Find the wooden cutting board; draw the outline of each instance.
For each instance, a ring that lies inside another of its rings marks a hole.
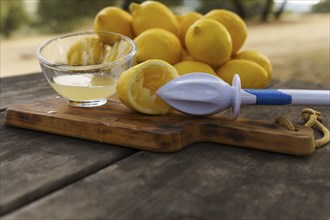
[[[239,118],[234,122],[231,117],[220,114],[204,117],[194,117],[175,112],[165,116],[153,116],[145,115],[131,111],[118,100],[114,96],[110,98],[107,104],[99,107],[91,108],[82,108],[72,107],[67,104],[66,100],[57,96],[52,96],[47,99],[32,103],[22,104],[10,107],[6,110],[5,123],[7,125],[79,138],[124,146],[151,151],[164,152],[171,152],[180,150],[196,142],[211,142],[295,155],[311,155],[314,151],[314,134],[311,128],[303,126],[297,126],[298,131],[290,131],[274,122]]]

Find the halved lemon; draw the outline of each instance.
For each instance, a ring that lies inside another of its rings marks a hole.
[[[155,59],[151,59],[135,66],[125,71],[120,75],[116,88],[117,94],[122,103],[131,109],[138,112],[146,114],[157,115],[164,115],[170,112],[172,108],[164,102],[156,95],[156,91],[162,86],[171,80],[179,76],[179,75],[174,67],[168,63],[164,61]]]

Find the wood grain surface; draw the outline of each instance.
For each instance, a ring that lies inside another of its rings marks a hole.
[[[4,220],[15,219],[140,219],[286,219],[327,219],[330,213],[329,208],[329,168],[324,165],[329,164],[329,145],[319,150],[311,157],[295,157],[246,149],[222,147],[211,143],[198,143],[176,153],[165,154],[142,151],[106,168],[101,171],[35,202],[3,218]]]
[[[30,219],[126,219],[273,219],[328,219],[330,215],[330,145],[328,144],[308,157],[297,157],[260,151],[204,142],[193,144],[179,152],[165,154],[146,151],[136,151],[116,146],[29,130],[6,126],[2,122],[0,153],[1,174],[0,201],[2,205],[11,201],[11,212],[0,217],[3,219]],[[241,117],[273,121],[277,115],[288,117],[295,124],[303,124],[300,114],[301,109],[306,106],[264,107],[249,106],[242,108]],[[280,88],[297,88],[320,89],[320,85],[299,81],[290,81],[275,87]],[[324,114],[323,124],[329,129],[329,107],[312,107]],[[86,161],[88,167],[97,167],[98,162],[104,164],[88,173],[84,167]],[[24,97],[18,90],[5,98]],[[105,158],[115,154],[122,155],[115,160]],[[35,96],[42,96],[35,85]],[[29,101],[17,98],[17,103]],[[315,132],[316,138],[320,137],[319,133]],[[27,75],[26,80],[31,79]]]
[[[34,102],[9,107],[6,112],[5,123],[7,125],[47,132],[90,140],[147,150],[161,152],[171,152],[180,150],[195,142],[210,142],[251,148],[295,155],[311,155],[314,151],[314,137],[312,129],[304,126],[297,126],[297,131],[290,131],[282,126],[273,122],[240,118],[235,121],[230,117],[219,114],[214,116],[202,117],[187,116],[176,112],[163,116],[150,116],[137,113],[130,110],[114,97],[110,98],[107,104],[96,108],[78,108],[69,106],[64,98],[57,96],[52,96],[46,99]]]
[[[3,126],[4,113],[2,111],[1,116],[1,129],[0,133],[1,141],[0,149],[1,167],[0,190],[1,194],[0,205],[0,214],[4,214],[30,202],[48,194],[114,163],[136,152],[135,150],[111,145],[54,135],[23,129],[13,127]]]
[[[45,76],[41,73],[34,73],[36,74],[31,74],[13,77],[6,77],[0,79],[0,108],[2,109],[14,104],[29,102],[36,100],[41,99],[55,93],[46,80]]]

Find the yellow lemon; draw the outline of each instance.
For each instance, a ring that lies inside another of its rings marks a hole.
[[[177,15],[177,19],[179,24],[178,36],[180,40],[183,47],[185,47],[185,36],[188,29],[194,22],[202,18],[204,16],[199,13],[195,12],[188,12],[182,15],[178,16]]]
[[[185,38],[186,47],[188,52],[192,57],[194,59],[208,64],[213,67],[217,67],[229,59],[232,51],[232,44],[230,36],[228,32],[225,27],[221,24],[211,19],[202,19],[197,21],[188,28]]]
[[[232,41],[232,54],[236,54],[243,45],[247,37],[247,28],[245,22],[236,14],[230,11],[222,9],[214,9],[207,13],[204,17],[206,18],[213,19],[224,25],[228,31],[231,37]]]
[[[161,28],[169,31],[177,35],[178,29],[178,23],[175,16],[172,11],[163,4],[159,2],[155,1],[146,1],[141,4],[133,3],[130,4],[129,8],[133,18],[133,22],[132,23],[135,34],[138,35],[148,29],[155,28]]]
[[[184,48],[183,47],[182,52],[181,61],[190,60],[194,60],[192,58]]]
[[[259,65],[254,62],[248,60],[242,59],[233,59],[235,60],[230,60],[225,63],[218,68],[216,72],[220,78],[221,78],[228,83],[231,84],[233,76],[237,73],[240,76],[241,80],[241,84],[242,88],[265,88],[267,84],[268,80],[267,79],[267,74],[265,70]]]
[[[127,12],[122,9],[115,7],[110,6],[105,8],[98,12],[94,20],[94,24],[93,26],[95,31],[115,32],[118,33],[122,34],[133,39],[134,37],[134,32],[132,26],[132,16]]]
[[[213,69],[212,68],[212,67],[207,64],[198,61],[186,60],[188,61],[183,61],[176,64],[174,66],[180,75],[183,75],[188,73],[197,72],[202,72],[217,76],[217,75]]]
[[[105,50],[103,60],[102,64],[103,63],[107,63],[118,60],[125,57],[126,56],[133,51],[133,47],[129,42],[122,40],[118,40],[120,41],[117,41],[111,46],[107,44],[105,44]]]
[[[157,115],[163,115],[168,113],[171,111],[171,107],[157,97],[156,92],[158,89],[169,81],[179,76],[176,70],[173,66],[166,62],[161,60],[154,59],[139,64],[125,71],[120,75],[116,88],[117,94],[122,103],[131,109],[138,112],[146,114]]]
[[[104,45],[101,41],[99,37],[87,37],[79,40],[72,45],[69,49],[67,53],[67,60],[69,65],[93,65],[102,63],[103,56],[104,52]]]
[[[247,51],[242,51],[232,57],[232,59],[244,59],[249,60],[255,62],[265,69],[265,70],[267,73],[268,82],[271,78],[272,72],[272,66],[270,61],[267,56],[260,52],[252,50],[245,50]]]
[[[136,59],[138,63],[146,61],[150,59],[160,59],[165,61],[173,65],[174,64],[180,61],[182,54],[182,49],[181,44],[177,36],[170,32],[166,30],[158,28],[153,28],[155,29],[150,29],[145,31],[134,39],[137,47]]]

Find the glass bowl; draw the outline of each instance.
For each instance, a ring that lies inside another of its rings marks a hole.
[[[107,102],[107,98],[115,93],[117,81],[121,73],[131,67],[136,53],[136,46],[133,40],[121,34],[110,32],[95,32],[90,31],[84,32],[74,33],[53,38],[41,45],[37,51],[37,56],[42,70],[48,82],[56,92],[67,99],[69,104],[76,107],[93,107],[102,105]]]

